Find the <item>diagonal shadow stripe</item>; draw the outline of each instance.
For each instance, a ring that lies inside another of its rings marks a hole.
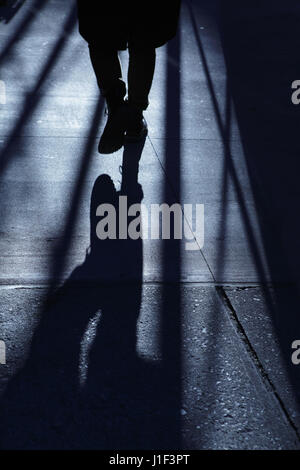
[[[57,41],[50,56],[42,70],[37,80],[34,88],[27,97],[24,104],[22,113],[15,125],[13,130],[8,138],[4,147],[0,154],[0,172],[2,174],[13,155],[12,151],[16,141],[20,134],[21,130],[32,114],[40,101],[41,97],[38,93],[49,74],[62,53],[66,42],[66,40],[74,28],[76,23],[76,10],[74,7],[68,16],[64,26],[63,31]]]
[[[9,55],[11,50],[14,46],[25,34],[27,30],[30,26],[32,21],[36,16],[37,14],[41,12],[44,7],[47,3],[47,0],[36,0],[30,8],[28,13],[24,17],[21,23],[16,31],[3,50],[0,55],[0,64],[6,60]]]
[[[58,244],[55,248],[52,257],[53,261],[52,272],[50,276],[52,284],[49,290],[49,296],[51,296],[54,289],[64,270],[65,262],[67,257],[73,230],[76,224],[78,213],[78,209],[82,195],[84,182],[85,182],[91,160],[93,153],[94,142],[100,123],[102,114],[103,114],[104,103],[101,98],[97,103],[94,113],[91,120],[92,124],[86,143],[81,156],[81,165],[78,173],[78,177],[73,189],[73,197],[68,215],[67,215],[63,233]]]

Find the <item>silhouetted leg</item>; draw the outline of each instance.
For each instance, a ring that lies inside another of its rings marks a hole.
[[[147,48],[139,49],[131,47],[129,51],[128,86],[128,100],[144,110],[149,106],[148,96],[152,85],[155,67],[156,53],[155,48]]]
[[[100,139],[98,149],[99,153],[106,154],[112,153],[118,150],[123,146],[127,120],[124,99],[126,92],[126,87],[125,83],[122,79],[122,71],[117,49],[104,49],[95,44],[89,44],[90,56],[97,80],[98,85],[102,94],[106,100],[108,116],[106,125]]]
[[[143,110],[148,107],[148,96],[151,88],[155,66],[155,48],[143,48],[129,47],[129,54],[128,83],[128,109],[126,110],[124,106],[124,99],[126,92],[126,86],[122,78],[122,70],[118,55],[118,51],[113,49],[104,49],[93,43],[89,44],[91,61],[97,78],[98,85],[102,94],[106,98],[108,111],[108,118],[106,126],[100,140],[98,148],[99,153],[113,153],[123,146],[126,131],[126,140],[134,142],[142,140],[147,134],[147,124],[143,117]]]
[[[141,49],[133,48],[129,48],[128,88],[128,93],[129,101],[145,110],[149,105],[148,97],[152,84],[155,67],[156,52],[154,48],[147,48]],[[89,44],[90,57],[97,80],[98,85],[104,97],[109,90],[122,80],[122,70],[117,50],[102,49],[93,44]]]
[[[130,47],[129,50],[128,86],[128,99],[130,115],[127,128],[126,136],[126,140],[130,142],[137,142],[141,140],[146,136],[148,131],[146,122],[143,116],[143,111],[148,107],[149,103],[148,97],[152,84],[154,74],[156,54],[155,48],[140,48]]]
[[[89,48],[90,56],[92,64],[96,77],[99,88],[104,97],[118,83],[122,80],[122,69],[117,50],[109,49],[100,49],[97,45],[90,43]]]

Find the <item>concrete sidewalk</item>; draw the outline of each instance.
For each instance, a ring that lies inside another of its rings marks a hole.
[[[89,59],[87,46],[77,32],[75,3],[58,0],[27,0],[7,23],[8,11],[0,9],[0,250],[0,339],[6,343],[6,364],[0,365],[0,448],[193,449],[300,449],[300,367],[291,363],[292,341],[299,339],[299,223],[296,216],[300,201],[298,178],[297,108],[290,103],[290,85],[296,78],[300,11],[296,3],[287,7],[276,1],[267,9],[247,1],[239,8],[234,1],[201,1],[183,2],[179,35],[168,46],[158,49],[156,72],[146,117],[150,130],[144,146],[130,145],[109,157],[97,154],[97,145],[106,118]],[[109,175],[118,191],[127,171],[140,156],[137,194],[130,194],[133,202],[141,201],[148,208],[153,204],[205,204],[205,238],[202,250],[186,251],[185,240],[127,240],[93,247],[94,214],[89,210],[104,199],[98,176]],[[120,54],[126,74],[127,53]]]

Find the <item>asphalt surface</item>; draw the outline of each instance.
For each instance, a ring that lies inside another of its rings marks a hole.
[[[300,449],[300,366],[292,364],[292,341],[300,339],[299,314],[299,208],[298,109],[291,102],[291,83],[296,80],[300,10],[297,2],[272,2],[200,1],[183,2],[179,35],[157,52],[156,71],[146,117],[150,131],[145,143],[128,145],[113,155],[100,156],[96,149],[105,121],[104,104],[99,96],[86,45],[78,33],[74,1],[50,0],[27,0],[0,10],[0,340],[6,343],[6,364],[0,364],[0,449]],[[108,201],[118,210],[115,197],[126,194],[129,204],[143,203],[149,212],[152,204],[204,204],[204,241],[195,251],[186,250],[186,239],[100,240],[96,237],[96,206]],[[125,75],[128,61],[126,51],[120,53]]]

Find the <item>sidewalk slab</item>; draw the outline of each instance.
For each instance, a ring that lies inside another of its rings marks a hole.
[[[232,305],[248,339],[264,370],[274,387],[274,391],[279,395],[294,425],[299,431],[300,427],[299,395],[300,385],[300,368],[292,363],[292,343],[300,338],[299,319],[299,294],[296,288],[291,286],[273,286],[275,287],[225,288],[226,293]]]

